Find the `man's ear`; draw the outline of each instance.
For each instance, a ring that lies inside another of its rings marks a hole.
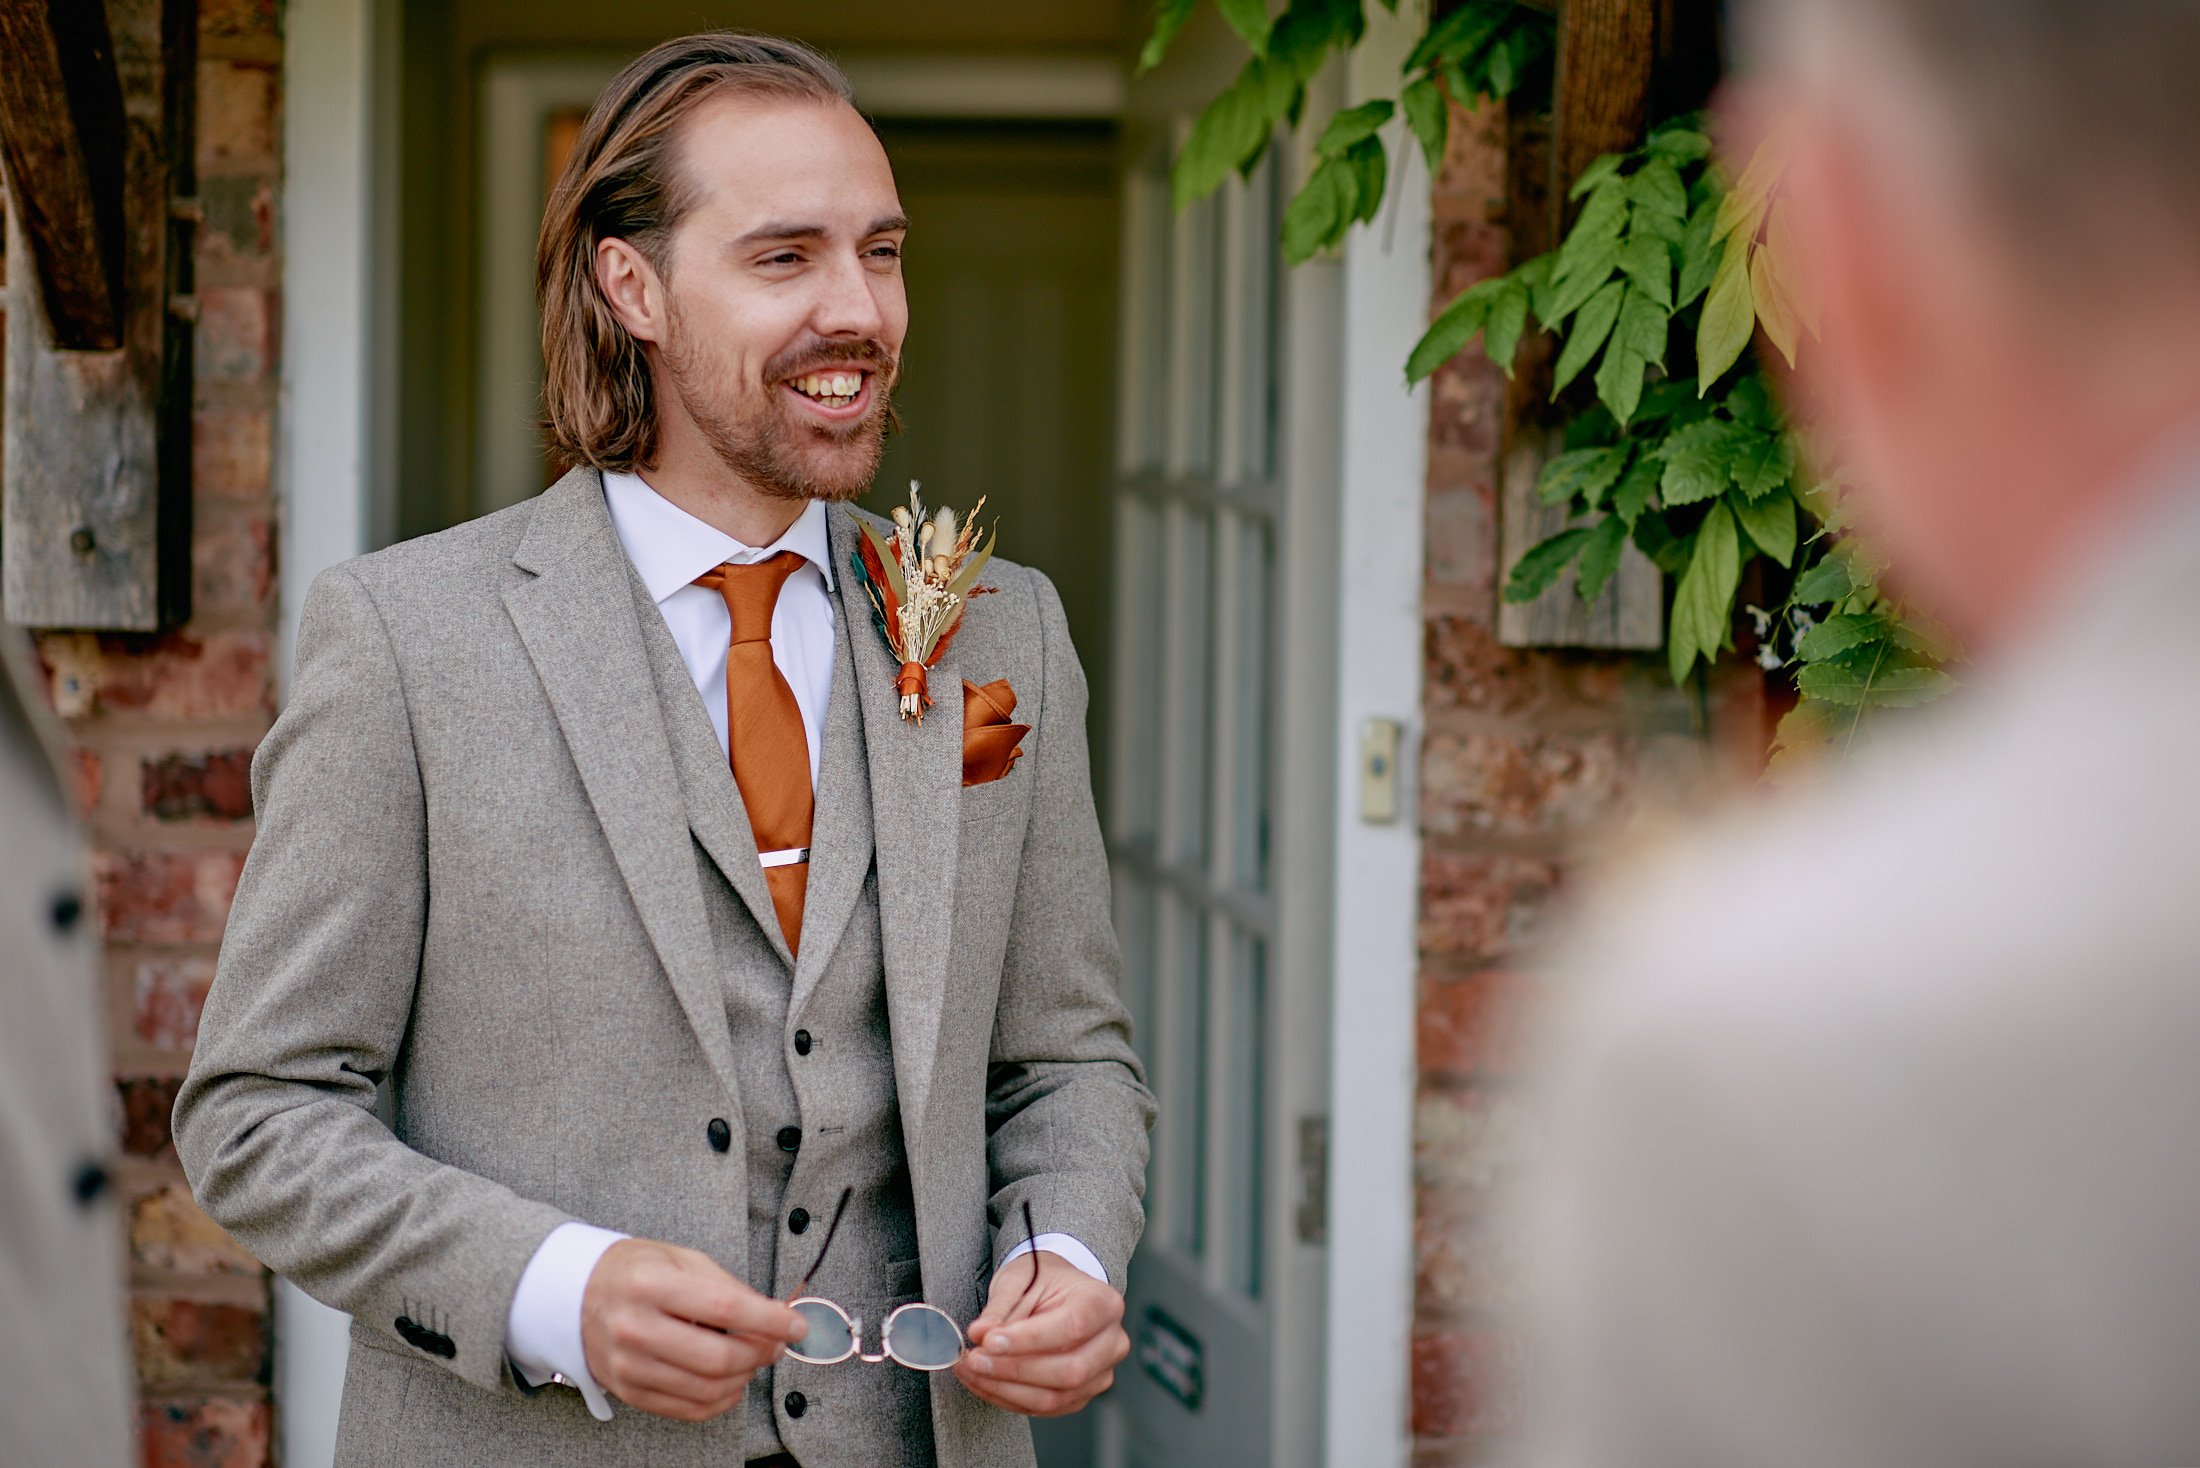
[[[598,243],[594,258],[595,280],[612,313],[631,336],[640,341],[662,343],[666,334],[667,316],[665,295],[660,277],[647,259],[626,240],[608,237]]]

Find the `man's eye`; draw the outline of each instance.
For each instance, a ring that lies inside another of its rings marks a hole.
[[[872,248],[868,253],[874,257],[892,259],[900,258],[902,252],[900,246],[893,244],[882,244]]]
[[[789,251],[779,253],[767,258],[766,264],[791,264],[799,262],[800,256],[796,252]]]

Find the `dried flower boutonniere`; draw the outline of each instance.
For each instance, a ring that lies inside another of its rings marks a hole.
[[[976,578],[989,559],[996,536],[979,530],[975,518],[986,502],[982,497],[966,522],[958,524],[954,510],[944,507],[928,515],[913,479],[907,505],[893,508],[894,531],[885,538],[857,517],[860,538],[854,564],[870,600],[878,628],[901,665],[897,683],[900,716],[920,722],[930,705],[927,670],[937,664],[958,629],[968,598],[990,589],[975,586]]]

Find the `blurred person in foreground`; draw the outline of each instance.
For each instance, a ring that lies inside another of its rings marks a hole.
[[[1744,120],[1769,98],[1794,132],[1789,186],[1824,334],[1800,359],[1802,408],[1840,438],[1874,535],[1915,597],[1953,622],[1975,654],[1959,706],[1811,797],[1706,842],[1612,903],[1577,953],[1578,1002],[1560,1021],[1547,1227],[1554,1430],[1578,1463],[1723,1465],[2200,1464],[2200,951],[2200,761],[2200,86],[2200,4],[2180,0],[1750,0],[1733,14],[1755,66],[1729,102]]]
[[[0,1463],[118,1468],[130,1457],[130,1392],[124,1350],[119,1228],[103,1158],[111,1132],[101,1098],[108,1066],[99,1026],[99,985],[83,888],[86,873],[60,771],[60,737],[38,694],[22,632],[0,626],[0,1325]]]

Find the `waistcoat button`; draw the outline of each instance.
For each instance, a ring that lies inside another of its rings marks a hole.
[[[798,1029],[795,1034],[793,1040],[794,1047],[798,1055],[808,1056],[812,1048],[812,1037],[806,1029]]]
[[[805,1414],[808,1404],[805,1395],[798,1391],[788,1392],[784,1400],[785,1409],[789,1418],[799,1418]]]
[[[803,1135],[799,1126],[784,1126],[777,1132],[775,1140],[781,1150],[792,1153],[798,1150]]]
[[[707,1139],[713,1150],[723,1154],[729,1150],[731,1141],[730,1126],[724,1118],[712,1118],[707,1125]]]
[[[800,1234],[806,1231],[811,1219],[806,1209],[798,1207],[792,1210],[788,1218],[788,1229],[795,1234]]]

